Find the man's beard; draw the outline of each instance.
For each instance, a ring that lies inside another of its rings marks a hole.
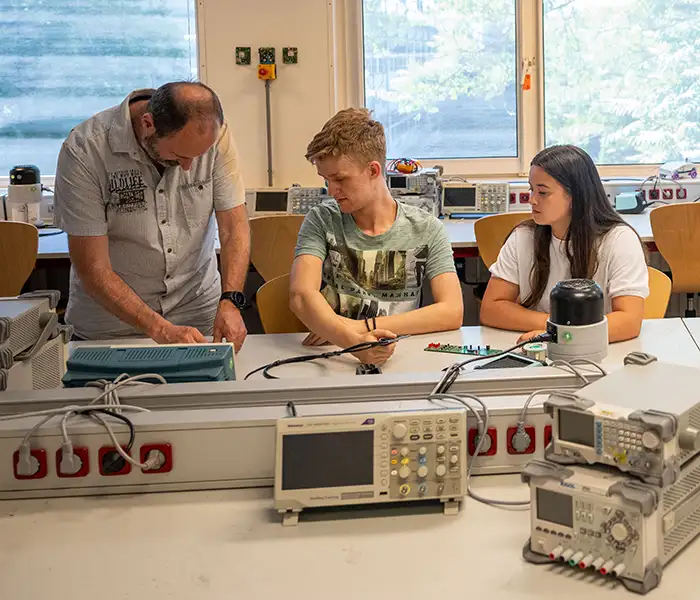
[[[179,162],[175,160],[166,160],[161,157],[155,145],[156,139],[156,135],[152,135],[144,139],[143,144],[145,151],[153,161],[165,167],[175,167],[179,165]]]

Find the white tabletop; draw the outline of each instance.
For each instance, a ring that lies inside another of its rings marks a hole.
[[[381,367],[385,374],[416,373],[435,373],[437,378],[443,368],[468,357],[456,354],[431,352],[424,350],[430,342],[458,345],[489,346],[493,349],[504,350],[517,343],[518,333],[477,326],[470,326],[454,331],[410,337],[399,342],[391,359]],[[700,367],[700,350],[685,325],[683,320],[679,318],[644,320],[640,336],[626,342],[611,344],[608,350],[608,356],[602,363],[607,370],[622,367],[625,356],[632,352],[644,352],[654,355],[660,360],[677,364]],[[333,346],[309,347],[301,345],[307,334],[263,334],[248,336],[241,350],[235,357],[236,376],[240,379],[255,369],[279,359],[302,355],[311,355],[337,349]],[[274,369],[273,374],[281,379],[331,377],[337,375],[352,375],[359,363],[354,357],[349,355],[322,360],[286,365]],[[123,339],[111,341],[74,342],[69,345],[69,352],[77,346],[110,344],[147,345],[155,344],[151,339]],[[251,379],[262,378],[262,373],[252,375]]]
[[[685,326],[696,343],[700,346],[700,317],[696,317],[694,318],[684,318],[682,319]]]
[[[493,348],[503,350],[515,344],[519,334],[479,326],[473,327],[464,327],[457,331],[412,337],[398,342],[394,355],[381,369],[386,373],[427,372],[439,373],[442,368],[462,359],[459,355],[423,351],[431,341],[459,345],[489,345]],[[700,351],[680,318],[644,321],[640,336],[634,340],[610,345],[608,357],[602,364],[609,370],[622,366],[624,357],[632,352],[644,352],[654,355],[660,360],[690,366],[700,366]],[[277,335],[253,335],[248,337],[236,360],[237,377],[241,377],[258,367],[278,359],[298,355],[319,353],[334,347],[309,348],[300,345],[306,334],[281,334]],[[281,378],[324,377],[340,374],[352,374],[359,363],[354,357],[341,356],[332,359],[284,366],[275,369],[273,374]],[[251,378],[262,377],[260,373]]]
[[[447,230],[453,249],[468,248],[476,248],[476,241],[474,230],[474,219],[454,220],[444,219],[443,223]],[[68,251],[67,236],[63,233],[56,235],[40,235],[39,242],[38,259],[68,258]],[[653,236],[649,220],[649,214],[646,212],[638,215],[621,215],[636,231],[644,242],[653,242]],[[39,233],[50,233],[57,230],[45,229]],[[217,253],[220,247],[217,237],[216,244]]]
[[[395,600],[483,598],[506,600],[633,598],[618,582],[568,568],[530,565],[521,558],[521,550],[529,535],[529,512],[496,509],[468,500],[459,515],[447,518],[440,513],[419,514],[408,506],[393,514],[361,519],[340,515],[333,520],[303,518],[297,528],[283,528],[272,509],[271,489],[242,490],[96,498],[8,501],[0,503],[0,597],[10,600],[124,600],[263,600]],[[700,559],[700,544],[694,543],[666,568],[659,590],[649,597],[668,600],[693,598],[694,569]],[[527,499],[527,489],[516,476],[476,477],[474,487],[483,494],[498,499]]]
[[[304,517],[297,528],[283,528],[272,508],[271,489],[209,491],[94,498],[6,501],[0,503],[0,598],[16,600],[95,600],[147,599],[151,600],[310,599],[358,600],[487,597],[491,600],[534,600],[565,597],[569,600],[589,600],[593,593],[598,598],[632,598],[618,582],[563,567],[533,566],[523,561],[520,552],[529,535],[528,511],[494,509],[469,500],[456,518],[407,506],[389,515],[384,509],[373,509],[368,519],[345,513],[319,518]],[[700,352],[680,318],[644,322],[640,338],[611,346],[606,368],[615,368],[630,351],[646,351],[665,361],[700,366]],[[400,343],[385,372],[438,369],[457,357],[428,353],[421,350],[428,341],[490,345],[502,349],[515,340],[517,334],[470,326],[455,332],[410,338]],[[236,362],[240,372],[282,356],[319,351],[300,347],[301,335],[250,336]],[[691,544],[665,571],[660,590],[652,596],[671,600],[692,597],[693,567],[700,559],[700,543]],[[483,495],[503,499],[525,499],[528,491],[517,476],[475,477],[474,485]],[[355,361],[338,357],[321,365],[298,365],[279,369],[275,373],[286,378],[354,371]]]

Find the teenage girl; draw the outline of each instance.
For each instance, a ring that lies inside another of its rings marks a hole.
[[[604,292],[610,342],[632,339],[639,335],[648,288],[648,273],[644,248],[637,234],[616,212],[607,197],[595,165],[587,153],[575,146],[561,145],[544,149],[532,161],[529,176],[531,192],[532,219],[519,224],[509,236],[490,270],[492,275],[483,299],[480,316],[482,325],[525,332],[518,341],[527,340],[544,331],[549,314],[549,294],[558,281],[574,278],[594,279]]]

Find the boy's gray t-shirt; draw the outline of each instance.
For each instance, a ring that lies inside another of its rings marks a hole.
[[[398,202],[396,221],[388,231],[376,236],[365,235],[356,225],[351,215],[342,213],[334,200],[329,200],[310,210],[302,224],[294,255],[314,255],[323,261],[323,280],[325,285],[322,292],[337,314],[354,319],[400,314],[419,307],[421,288],[425,279],[429,281],[440,274],[455,272],[453,254],[447,233],[441,222],[432,215],[418,208]]]

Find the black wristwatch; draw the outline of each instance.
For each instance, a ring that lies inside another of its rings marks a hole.
[[[220,302],[226,300],[230,301],[234,306],[240,310],[244,309],[247,305],[247,301],[246,297],[244,293],[240,291],[226,291],[228,292],[223,292],[220,298]]]

